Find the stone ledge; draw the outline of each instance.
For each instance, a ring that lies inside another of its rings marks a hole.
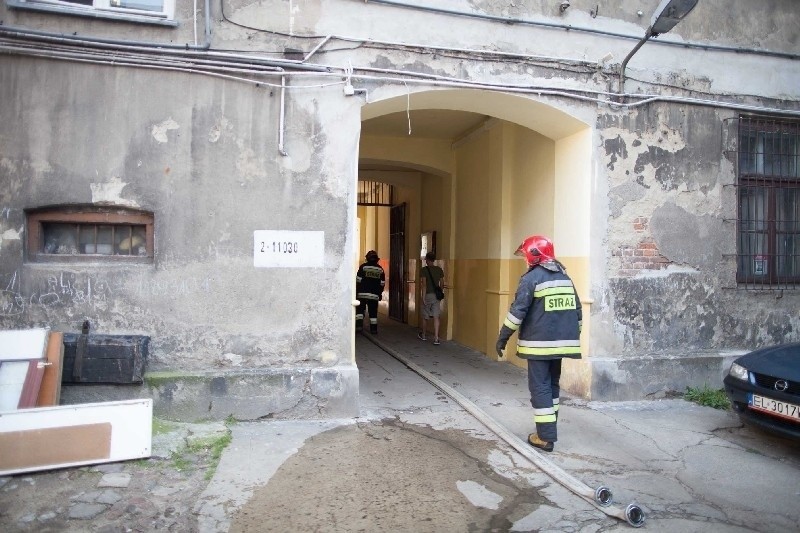
[[[676,355],[648,355],[620,358],[606,357],[590,358],[586,361],[591,368],[590,400],[611,401],[655,399],[685,392],[687,387],[700,388],[707,386],[713,389],[719,389],[723,387],[722,381],[732,361],[748,351],[699,352]]]
[[[353,417],[358,415],[358,397],[359,383],[358,370],[355,365],[340,365],[328,367],[305,369],[286,368],[276,369],[248,369],[232,371],[181,372],[173,371],[145,373],[143,385],[66,385],[62,387],[61,404],[74,404],[138,398],[153,398],[155,416],[164,419],[185,422],[220,420],[232,417],[238,420],[277,419],[317,419]]]

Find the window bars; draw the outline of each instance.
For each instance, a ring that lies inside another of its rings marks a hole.
[[[358,183],[358,192],[357,201],[358,205],[367,206],[393,206],[393,187],[389,184],[373,181],[360,180]]]
[[[737,179],[737,282],[740,288],[755,290],[779,290],[800,288],[800,122],[772,117],[740,116],[738,120],[736,149]]]
[[[144,262],[153,262],[153,238],[154,218],[152,213],[125,208],[115,208],[91,205],[65,205],[26,210],[27,238],[26,242],[27,260],[35,262],[92,262],[101,260]]]

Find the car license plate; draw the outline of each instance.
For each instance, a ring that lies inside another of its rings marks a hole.
[[[800,422],[800,406],[768,398],[754,394],[752,394],[750,402],[750,407],[755,410],[761,411],[792,420],[796,422]]]

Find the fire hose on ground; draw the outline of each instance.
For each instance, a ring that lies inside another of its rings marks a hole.
[[[411,361],[372,335],[364,334],[369,340],[455,401],[489,429],[558,483],[590,503],[607,515],[625,521],[633,527],[641,527],[645,521],[645,513],[636,503],[630,503],[624,509],[613,504],[613,493],[608,487],[600,486],[595,489],[590,487],[547,459],[479,408],[463,395]]]

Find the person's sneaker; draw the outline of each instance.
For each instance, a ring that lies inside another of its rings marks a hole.
[[[425,335],[421,332],[418,332],[418,335],[417,335],[420,340],[425,341],[427,340]]]
[[[536,433],[533,433],[528,435],[528,443],[535,447],[544,451],[549,452],[553,451],[554,447],[554,443],[541,440]]]
[[[433,343],[435,345],[439,345],[440,343],[439,339],[435,339]]]

